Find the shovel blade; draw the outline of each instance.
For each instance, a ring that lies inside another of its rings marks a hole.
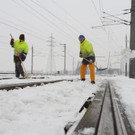
[[[24,78],[30,78],[30,74],[26,74],[25,73]]]
[[[97,68],[96,71],[102,71],[108,69],[106,68],[102,68],[104,69]]]

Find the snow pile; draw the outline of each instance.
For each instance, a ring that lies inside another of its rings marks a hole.
[[[126,112],[125,112],[128,116],[128,118],[130,122],[133,129],[135,130],[135,79],[131,79],[124,77],[118,77],[114,79],[113,80],[114,84],[112,85],[115,87],[116,91],[120,96],[121,97],[121,101],[125,106],[125,108]]]
[[[130,49],[126,48],[128,49],[123,49],[122,54],[122,62],[125,63],[129,62],[129,61],[131,58],[135,58],[135,50],[130,51],[132,50]]]
[[[81,132],[80,130],[78,135],[80,134],[81,135],[94,135],[95,131],[95,128],[87,128],[83,129]]]
[[[92,85],[88,80],[84,82],[80,81],[68,82],[67,81],[58,83],[45,85],[37,87],[29,87],[22,89],[10,91],[7,92],[6,90],[2,91],[0,91],[0,135],[64,135],[64,127],[69,121],[73,121],[77,118],[79,110],[85,101],[89,96],[93,96],[92,92],[93,93],[94,93],[99,89],[99,85],[100,85],[102,80],[99,76],[99,78],[96,85]],[[90,131],[86,131],[84,132],[88,132]]]

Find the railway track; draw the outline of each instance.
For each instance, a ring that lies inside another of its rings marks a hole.
[[[32,87],[33,86],[39,86],[43,84],[55,83],[65,81],[73,81],[73,79],[68,80],[66,79],[60,79],[60,80],[46,81],[39,81],[35,82],[37,81],[33,82],[28,82],[16,84],[5,84],[0,86],[0,90],[8,90],[6,91],[20,88],[24,88],[28,86]]]
[[[6,77],[4,78],[0,78],[0,80],[3,80],[14,79],[10,77]]]
[[[84,134],[84,129],[88,129],[93,128],[95,129],[94,134],[95,135],[135,135],[135,133],[132,129],[130,124],[128,120],[123,107],[122,106],[122,105],[118,99],[114,90],[114,89],[110,83],[111,82],[107,82],[106,86],[104,91],[99,91],[92,102],[89,106],[86,112],[81,120],[75,129],[73,135],[87,135],[91,135],[91,133],[86,134],[86,133]]]
[[[35,77],[37,76],[33,77],[35,76],[28,78],[29,79],[41,79],[50,78],[48,77],[44,77],[40,76],[42,77]],[[2,77],[4,78],[0,78],[0,80],[5,80],[14,79],[16,78],[10,77]],[[25,79],[23,78],[18,78],[21,79]]]

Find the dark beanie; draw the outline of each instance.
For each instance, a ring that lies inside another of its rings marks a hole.
[[[24,34],[21,34],[19,37],[19,39],[25,41],[25,38]]]
[[[81,35],[80,34],[79,39],[85,40],[85,36],[83,35]]]

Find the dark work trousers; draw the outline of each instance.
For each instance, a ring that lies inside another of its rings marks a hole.
[[[15,69],[16,77],[20,78],[18,77],[20,77],[20,73],[24,78],[24,73],[21,63],[21,61],[17,61],[19,62],[15,62]]]

